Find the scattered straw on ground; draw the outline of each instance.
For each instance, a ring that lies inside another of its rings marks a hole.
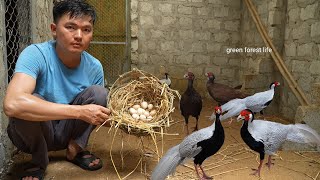
[[[259,154],[250,149],[246,144],[242,142],[238,142],[230,133],[232,139],[238,143],[228,144],[225,148],[221,149],[213,156],[208,158],[203,165],[204,171],[206,171],[210,176],[215,178],[220,177],[225,177],[225,175],[231,174],[238,173],[244,170],[249,169],[256,168],[260,161]],[[315,151],[292,151],[292,153],[297,155],[297,157],[293,159],[287,159],[282,157],[280,151],[272,157],[275,161],[276,159],[275,164],[271,169],[276,168],[275,166],[286,169],[299,174],[307,179],[315,180],[319,179],[320,175],[320,170],[314,174],[311,174],[299,169],[294,169],[285,165],[287,163],[300,163],[298,162],[316,164],[320,165],[320,161],[307,156],[307,155],[315,153],[319,153]],[[194,169],[193,161],[189,161],[185,164],[181,166],[184,168],[178,168],[174,175],[167,178],[169,180],[176,180],[185,179],[196,180],[197,176]],[[288,122],[285,120],[275,116],[264,117],[268,120],[279,122],[287,124]],[[245,160],[249,161],[255,158],[256,164],[242,164]],[[263,176],[260,177],[256,176],[258,180],[259,179],[263,179]],[[264,119],[263,117],[259,117],[259,119]],[[264,165],[263,168],[267,168]]]
[[[170,88],[165,84],[160,83],[159,79],[149,73],[134,68],[132,71],[125,73],[118,78],[112,86],[108,95],[108,107],[111,111],[111,132],[113,132],[113,138],[110,151],[111,159],[119,179],[123,179],[127,177],[137,169],[140,163],[142,168],[143,156],[141,158],[135,169],[125,177],[121,178],[116,167],[111,154],[113,145],[118,129],[120,129],[124,132],[138,137],[141,141],[139,147],[141,150],[142,154],[145,154],[145,148],[143,144],[143,136],[150,136],[154,142],[155,148],[154,152],[155,152],[159,158],[159,152],[156,137],[158,133],[163,139],[163,135],[170,135],[165,133],[166,128],[168,128],[173,121],[170,115],[174,110],[173,104],[175,97],[180,98],[180,94],[177,91]],[[151,120],[147,121],[133,119],[128,109],[137,104],[140,104],[144,101],[153,104],[156,113]]]

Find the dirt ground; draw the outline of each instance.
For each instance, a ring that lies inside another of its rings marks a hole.
[[[156,149],[153,142],[150,137],[138,138],[120,131],[114,136],[109,130],[110,128],[103,127],[97,132],[93,132],[90,138],[88,149],[103,160],[104,167],[98,171],[92,172],[86,171],[66,161],[65,160],[65,151],[50,152],[50,163],[47,169],[45,177],[46,180],[56,179],[61,180],[69,179],[82,180],[92,179],[111,180],[122,178],[133,180],[147,179],[158,162],[156,154],[151,152]],[[227,122],[223,122],[226,138],[223,146],[218,153],[204,161],[203,166],[207,173],[215,179],[232,180],[238,179],[243,180],[265,179],[272,180],[293,180],[316,179],[320,180],[320,152],[307,152],[279,151],[274,161],[275,165],[270,170],[264,165],[261,174],[261,178],[251,175],[251,168],[257,168],[259,159],[258,154],[252,151],[245,145],[240,136],[240,131],[241,123],[233,122],[230,126]],[[183,118],[180,114],[180,110],[176,107],[176,111],[172,114],[173,119],[177,122],[168,129],[168,133],[180,135],[175,135],[165,136],[163,145],[164,153],[169,148],[181,142],[185,135],[184,122]],[[13,157],[13,161],[9,171],[4,177],[5,180],[17,179],[18,175],[22,170],[25,163],[30,160],[31,156],[23,153],[19,153]],[[192,161],[188,161],[184,166],[180,165],[177,169],[175,175],[168,178],[173,180],[184,179],[196,179],[196,175],[194,170]],[[208,127],[212,122],[207,118],[212,114],[214,106],[212,101],[206,100],[204,104],[199,123],[200,128]],[[189,124],[190,132],[195,126],[195,119],[190,117]],[[160,154],[161,152],[161,137],[157,138]],[[280,118],[273,117],[272,119],[284,123]],[[142,147],[141,142],[146,149],[145,153],[141,152]],[[117,168],[117,172],[113,165],[112,160]],[[111,147],[112,141],[114,146]],[[139,163],[141,159],[143,163]]]

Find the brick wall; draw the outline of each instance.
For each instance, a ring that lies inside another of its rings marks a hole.
[[[319,101],[318,97],[311,96],[316,93],[317,89],[315,85],[320,82],[320,44],[320,5],[318,1],[314,0],[288,0],[286,14],[285,35],[283,56],[286,64],[301,87],[306,94],[307,98],[314,104]],[[281,99],[282,115],[289,117],[293,117],[298,106],[300,105],[297,100],[289,89],[285,84],[283,96]]]
[[[232,86],[243,84],[243,88],[248,94],[266,90],[271,82],[280,81],[282,85],[277,91],[275,98],[267,112],[276,113],[289,119],[293,119],[299,103],[284,80],[269,53],[251,53],[247,52],[237,53],[226,53],[227,48],[261,48],[266,46],[258,32],[244,1],[224,0],[181,0],[177,1],[131,0],[131,54],[132,66],[148,71],[160,77],[160,72],[166,71],[170,74],[173,81],[172,87],[183,92],[186,87],[186,81],[182,77],[187,70],[193,71],[196,75],[195,88],[205,97],[209,97],[205,88],[206,78],[203,74],[208,71],[212,71],[216,76],[218,82]],[[289,70],[312,102],[319,102],[317,94],[317,85],[320,81],[320,47],[319,43],[320,39],[319,2],[315,0],[274,0],[266,1],[252,0],[269,35]]]
[[[242,53],[242,61],[240,70],[243,84],[244,84],[244,89],[250,94],[269,89],[270,82],[279,81],[282,85],[277,90],[273,101],[267,109],[265,110],[267,114],[273,113],[271,114],[279,113],[280,109],[280,97],[283,91],[283,79],[269,52],[260,53]],[[257,0],[252,1],[256,8],[260,18],[269,36],[280,54],[282,53],[283,49],[285,22],[285,5],[282,0],[261,1]],[[243,2],[242,16],[241,21],[241,43],[242,47],[266,48],[266,46],[249,12],[247,5]]]
[[[132,67],[136,67],[150,72],[160,77],[161,70],[165,70],[171,75],[172,83],[172,87],[183,92],[186,88],[187,81],[182,76],[189,70],[196,75],[195,86],[203,96],[208,96],[205,87],[206,79],[205,72],[212,71],[216,76],[218,82],[233,85],[239,85],[239,75],[240,59],[236,54],[227,56],[225,50],[228,47],[235,47],[239,45],[240,41],[240,13],[241,5],[240,1],[210,0],[195,0],[165,1],[147,0],[149,1],[135,0],[131,0],[131,31],[132,41],[131,51]],[[158,68],[161,64],[164,68]]]

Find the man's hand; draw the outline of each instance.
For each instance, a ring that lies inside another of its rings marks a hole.
[[[110,118],[109,117],[109,116],[111,112],[108,108],[98,105],[93,104],[90,104],[86,105],[82,105],[79,119],[83,120],[91,124],[96,125],[100,125]]]

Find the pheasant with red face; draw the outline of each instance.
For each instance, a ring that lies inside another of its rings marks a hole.
[[[290,141],[296,143],[302,143],[315,144],[319,149],[320,143],[320,137],[318,133],[307,125],[305,124],[290,124],[286,125],[279,123],[269,121],[259,120],[254,120],[254,115],[252,111],[248,109],[241,111],[241,112],[237,119],[239,120],[243,120],[243,124],[241,128],[241,136],[244,142],[253,150],[260,154],[260,163],[257,169],[253,169],[254,171],[253,175],[258,174],[260,177],[260,173],[264,159],[265,154],[269,154],[267,166],[270,168],[272,163],[271,158],[281,146],[285,141]]]
[[[155,168],[152,173],[151,180],[164,180],[169,174],[173,174],[177,166],[185,161],[189,159],[193,159],[194,165],[195,170],[199,179],[202,180],[208,180],[213,178],[209,177],[204,171],[202,167],[202,163],[208,158],[216,153],[223,145],[225,136],[223,127],[219,119],[221,112],[221,107],[215,107],[216,121],[210,126],[194,132],[186,137],[181,143],[169,149],[166,153],[161,159]]]
[[[255,113],[259,111],[262,115],[263,114],[262,110],[268,106],[272,101],[275,93],[275,88],[281,84],[278,82],[274,82],[270,84],[270,89],[265,91],[261,92],[255,94],[242,99],[234,99],[230,101],[222,106],[223,112],[224,113],[221,117],[221,121],[225,120],[225,119],[239,115],[240,112],[245,109],[249,109]],[[214,114],[210,117],[214,118]]]

